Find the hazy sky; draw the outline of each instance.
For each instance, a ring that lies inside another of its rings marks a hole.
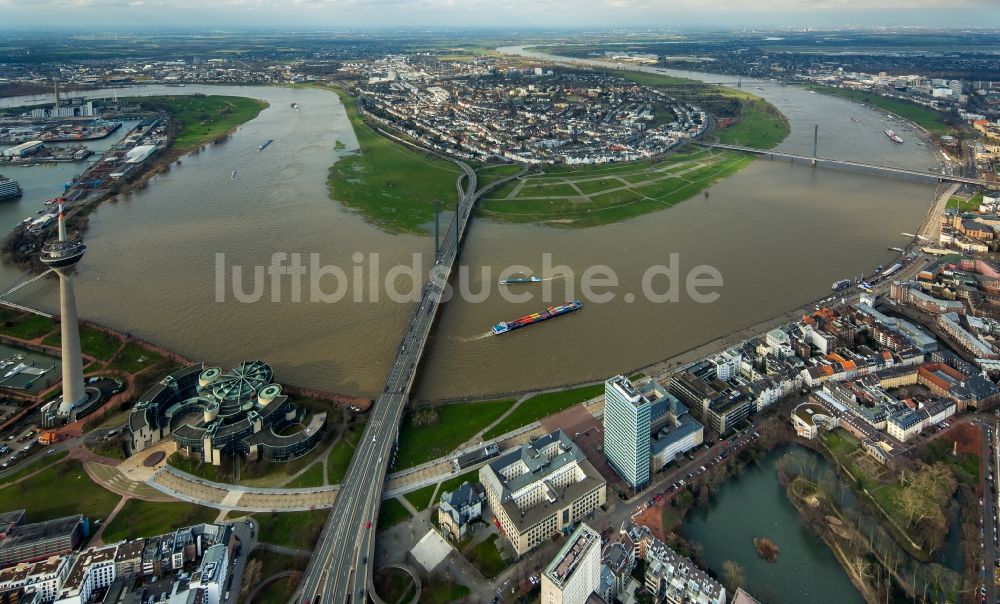
[[[166,27],[188,27],[225,29],[268,26],[313,28],[427,26],[512,27],[707,26],[814,25],[961,25],[1000,26],[1000,0],[0,0],[0,28],[97,29],[106,30]]]

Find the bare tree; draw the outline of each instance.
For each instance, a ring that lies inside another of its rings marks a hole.
[[[722,565],[723,579],[729,589],[734,590],[745,585],[746,579],[745,569],[740,565],[734,561],[730,560],[725,560]]]

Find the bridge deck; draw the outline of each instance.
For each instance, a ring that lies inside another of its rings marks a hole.
[[[476,193],[477,179],[475,172],[466,164],[456,161],[464,172],[455,182],[459,200],[458,210],[442,240],[437,257],[391,366],[384,387],[374,403],[365,431],[359,443],[293,602],[314,602],[345,604],[365,601],[370,586],[376,527],[387,466],[396,442],[399,425],[406,407],[419,363],[441,302],[441,297],[460,250],[474,205],[484,193],[510,179],[503,179]]]
[[[695,144],[706,147],[727,150],[751,153],[761,155],[814,162],[818,164],[826,164],[861,168],[891,174],[914,176],[932,179],[941,182],[949,182],[985,186],[997,186],[995,182],[978,179],[903,168],[891,166],[816,156],[747,147],[729,144],[696,142]]]

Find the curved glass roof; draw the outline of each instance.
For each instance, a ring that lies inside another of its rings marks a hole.
[[[258,391],[270,383],[272,379],[272,370],[268,364],[258,360],[242,362],[239,366],[229,370],[211,385],[211,391],[214,398],[223,403],[237,403],[251,401],[256,398]]]

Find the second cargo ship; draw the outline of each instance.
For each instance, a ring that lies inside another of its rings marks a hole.
[[[500,284],[506,285],[511,284],[538,283],[542,281],[541,277],[534,276],[529,277],[516,277],[504,279],[500,279]]]
[[[507,322],[500,322],[492,327],[492,334],[499,335],[526,326],[550,319],[564,314],[578,310],[584,305],[578,299],[564,305],[550,307],[542,311]]]

